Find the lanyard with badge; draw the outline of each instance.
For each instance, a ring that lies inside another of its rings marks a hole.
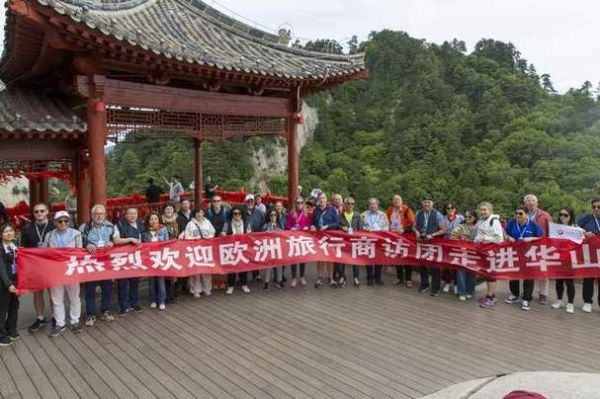
[[[48,225],[48,223],[45,223],[43,229],[40,234],[40,231],[37,224],[35,224],[35,228],[38,238],[37,247],[44,247],[45,245],[44,240],[44,236],[46,232]]]
[[[97,226],[92,226],[92,228],[98,232],[98,238],[99,238],[95,247],[102,248],[106,245],[104,241],[103,239],[102,241],[102,234],[104,231],[105,227],[104,223],[100,228],[95,227]]]
[[[522,231],[517,220],[516,224],[519,234],[520,240],[522,240],[523,239],[529,225],[529,224],[530,221],[528,217],[526,225],[524,227]]]

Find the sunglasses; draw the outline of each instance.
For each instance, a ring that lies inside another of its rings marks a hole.
[[[447,207],[446,210],[452,210],[456,208],[453,207]]]
[[[220,200],[214,200],[211,202],[215,203],[219,203],[222,201]]]
[[[41,210],[37,209],[39,210],[34,210],[35,215],[36,214],[45,213],[48,211],[46,210]]]
[[[276,217],[279,215],[275,214],[271,214],[270,217]]]
[[[233,213],[234,216],[239,215],[237,216],[241,215],[241,212],[233,212]]]
[[[57,223],[62,224],[67,224],[69,223],[69,219],[59,219],[58,218]]]
[[[467,215],[466,218],[475,218],[475,216],[471,215]]]
[[[595,205],[591,208],[596,209],[600,209],[600,205]]]
[[[566,213],[559,213],[559,216],[562,217],[569,217],[570,215]]]
[[[517,212],[515,212],[515,215],[521,216],[526,214],[525,213],[521,211]]]

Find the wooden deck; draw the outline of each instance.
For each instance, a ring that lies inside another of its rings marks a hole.
[[[579,309],[574,316],[535,303],[529,313],[504,303],[492,310],[479,309],[475,302],[462,303],[446,295],[434,298],[411,289],[390,286],[391,276],[385,286],[318,290],[311,287],[262,292],[257,285],[249,296],[237,291],[231,298],[218,293],[207,299],[186,299],[170,306],[163,312],[149,310],[88,329],[76,337],[69,330],[61,337],[49,338],[42,331],[33,335],[22,329],[22,340],[9,348],[0,348],[0,393],[1,397],[48,398],[94,397],[261,398],[411,398],[420,397],[457,382],[493,374],[529,370],[599,372],[600,346],[596,343],[600,324],[600,312],[584,315]]]

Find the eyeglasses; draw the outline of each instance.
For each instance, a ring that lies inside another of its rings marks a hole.
[[[526,214],[525,213],[521,211],[517,212],[515,212],[515,215],[521,216]]]
[[[276,217],[279,215],[275,214],[271,214],[270,217]]]
[[[446,210],[452,210],[456,208],[453,207],[447,207]]]
[[[465,217],[471,219],[469,218],[474,218],[476,217],[472,215],[468,215]]]
[[[236,215],[239,216],[241,215],[241,212],[233,212],[233,215],[236,216]]]
[[[34,210],[35,215],[36,214],[45,213],[48,211],[44,209],[40,210],[39,208],[38,210]]]
[[[566,213],[559,213],[559,217],[569,217],[570,215]]]
[[[69,223],[69,219],[59,219],[58,218],[57,223],[62,224],[67,224]]]

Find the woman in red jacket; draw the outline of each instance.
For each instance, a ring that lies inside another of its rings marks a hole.
[[[312,223],[312,215],[305,210],[303,197],[298,197],[295,202],[294,208],[289,212],[286,223],[286,230],[303,231],[308,231]],[[291,265],[292,280],[290,285],[293,289],[297,284],[297,270],[299,266],[300,270],[300,281],[302,286],[306,286],[305,272],[306,264],[301,262],[299,265]]]

